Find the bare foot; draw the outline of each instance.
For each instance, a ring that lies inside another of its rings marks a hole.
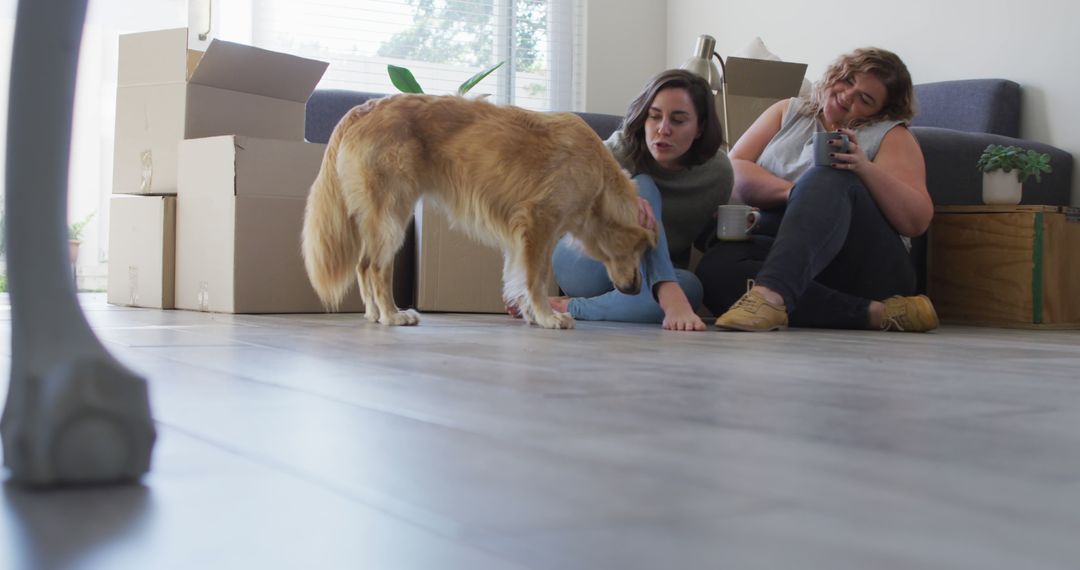
[[[549,304],[553,311],[560,313],[566,313],[570,310],[568,308],[571,298],[567,296],[557,296],[548,298]]]

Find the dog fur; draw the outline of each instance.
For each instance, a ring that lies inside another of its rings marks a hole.
[[[390,325],[413,325],[420,320],[415,311],[399,311],[392,298],[392,265],[416,203],[423,196],[442,205],[454,223],[477,239],[504,252],[503,298],[527,320],[547,328],[572,329],[574,322],[569,314],[553,312],[545,296],[555,244],[569,232],[585,253],[603,263],[615,288],[634,295],[640,290],[639,260],[643,251],[656,245],[656,233],[639,225],[636,187],[592,130],[579,117],[568,113],[539,113],[460,97],[403,94],[372,100],[347,112],[331,135],[320,170],[308,196],[302,234],[302,250],[309,279],[327,310],[336,310],[356,275],[368,320]]]

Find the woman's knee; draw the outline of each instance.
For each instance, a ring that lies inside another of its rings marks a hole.
[[[653,210],[655,216],[659,218],[661,210],[661,198],[659,189],[654,180],[648,175],[640,174],[632,178],[638,189],[638,195],[648,201]]]
[[[869,196],[868,192],[857,175],[851,172],[839,170],[826,166],[813,166],[802,174],[796,181],[789,198],[789,202],[794,201],[801,197],[823,193],[827,196],[834,197],[847,193],[853,200],[862,196]]]
[[[613,289],[612,285],[602,264],[585,255],[565,239],[559,241],[552,256],[552,269],[559,286],[567,295],[575,297],[583,296],[588,297],[597,296]]]

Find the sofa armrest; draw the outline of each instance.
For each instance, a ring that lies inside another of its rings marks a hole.
[[[1025,182],[1021,204],[1070,205],[1074,161],[1071,154],[1048,144],[991,134],[966,132],[949,129],[929,127],[910,127],[920,145],[925,159],[928,189],[935,205],[982,205],[982,173],[974,166],[987,145],[991,144],[1020,146],[1049,154],[1052,173],[1043,174],[1041,183],[1032,178]]]

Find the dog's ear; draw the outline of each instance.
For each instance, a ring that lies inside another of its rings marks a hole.
[[[650,229],[646,229],[647,235],[647,242],[649,246],[649,249],[655,248],[657,244],[658,240],[658,228],[654,227]]]

